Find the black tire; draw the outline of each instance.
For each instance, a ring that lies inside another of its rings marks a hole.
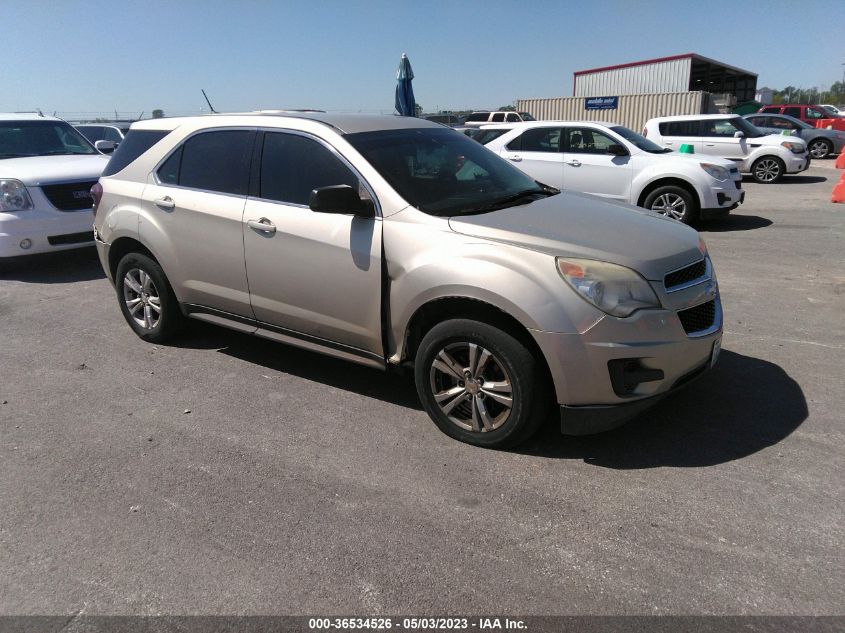
[[[646,208],[686,224],[691,224],[697,220],[699,213],[699,206],[697,201],[691,193],[682,187],[670,185],[665,185],[657,188],[648,194],[643,205]]]
[[[785,167],[783,161],[779,158],[775,156],[764,156],[757,159],[752,165],[751,172],[753,179],[760,184],[772,184],[777,182],[782,179],[785,171]]]
[[[115,286],[120,309],[127,322],[141,339],[154,343],[163,343],[172,338],[179,330],[183,322],[181,309],[163,270],[155,260],[146,255],[132,252],[125,255],[118,264],[115,275]],[[139,297],[138,311],[131,312],[128,301],[133,301]],[[139,292],[128,283],[130,277],[143,292]],[[156,304],[160,308],[156,316]],[[148,321],[151,327],[145,326]]]
[[[523,442],[530,438],[546,419],[551,400],[541,360],[513,336],[491,325],[469,319],[454,319],[437,324],[422,339],[415,360],[415,378],[418,394],[427,413],[444,433],[463,442],[487,448],[507,448]],[[451,372],[442,371],[435,364],[436,359],[441,367],[445,365],[440,352],[445,352],[465,379],[461,381]],[[467,378],[463,371],[471,366],[470,345],[475,345],[477,374]],[[434,391],[441,394],[462,388],[465,393],[437,402]],[[510,392],[511,406],[506,406],[499,401],[507,399]],[[491,355],[482,364],[485,350]],[[448,414],[441,406],[453,407]],[[479,429],[466,428],[474,425],[473,418]]]
[[[825,159],[833,153],[833,143],[827,139],[819,137],[811,140],[807,144],[809,153],[813,159]]]

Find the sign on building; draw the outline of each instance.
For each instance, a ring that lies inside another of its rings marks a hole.
[[[606,96],[604,97],[593,97],[585,99],[585,110],[604,110],[617,109],[619,96]]]

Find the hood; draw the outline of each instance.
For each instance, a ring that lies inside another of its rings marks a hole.
[[[782,142],[787,141],[791,142],[796,140],[800,141],[804,140],[800,136],[779,134],[768,134],[762,137],[746,139],[750,143],[758,143],[771,146],[780,146]]]
[[[728,170],[736,167],[736,163],[730,160],[714,156],[702,154],[691,154],[674,151],[670,153],[657,154],[653,154],[643,151],[643,154],[651,158],[674,160],[690,161],[690,163],[707,163],[721,166]]]
[[[683,224],[638,207],[606,200],[586,194],[564,192],[528,204],[476,215],[456,216],[449,219],[450,228],[457,233],[532,249],[556,256],[582,257],[620,264],[635,270],[649,280],[661,281],[666,273],[701,259],[698,232]]]
[[[39,186],[47,184],[99,179],[110,157],[99,154],[90,155],[73,155],[37,156],[0,159],[0,178],[20,180],[25,186]]]

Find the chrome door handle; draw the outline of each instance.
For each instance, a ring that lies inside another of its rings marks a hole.
[[[712,143],[708,143],[710,144],[705,144],[706,147],[713,147],[716,145]]]
[[[581,162],[577,160],[572,160],[570,161],[566,161],[566,164],[570,165],[574,167],[578,167],[581,166]]]
[[[251,220],[247,221],[247,225],[251,228],[257,231],[272,234],[276,232],[276,226],[268,219],[263,217],[258,220]]]
[[[521,157],[517,155],[512,155],[514,156],[508,156],[508,159],[513,162],[518,162],[522,161],[522,158]]]
[[[175,202],[169,196],[165,196],[165,197],[157,199],[154,202],[155,205],[160,208],[166,210],[172,210],[175,206]]]

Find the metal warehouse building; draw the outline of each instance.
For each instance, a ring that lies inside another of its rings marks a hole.
[[[756,92],[757,74],[692,53],[678,55],[574,72],[573,97],[592,97],[606,95],[650,94],[701,91],[713,94],[725,94],[734,95],[738,103],[753,100]]]

